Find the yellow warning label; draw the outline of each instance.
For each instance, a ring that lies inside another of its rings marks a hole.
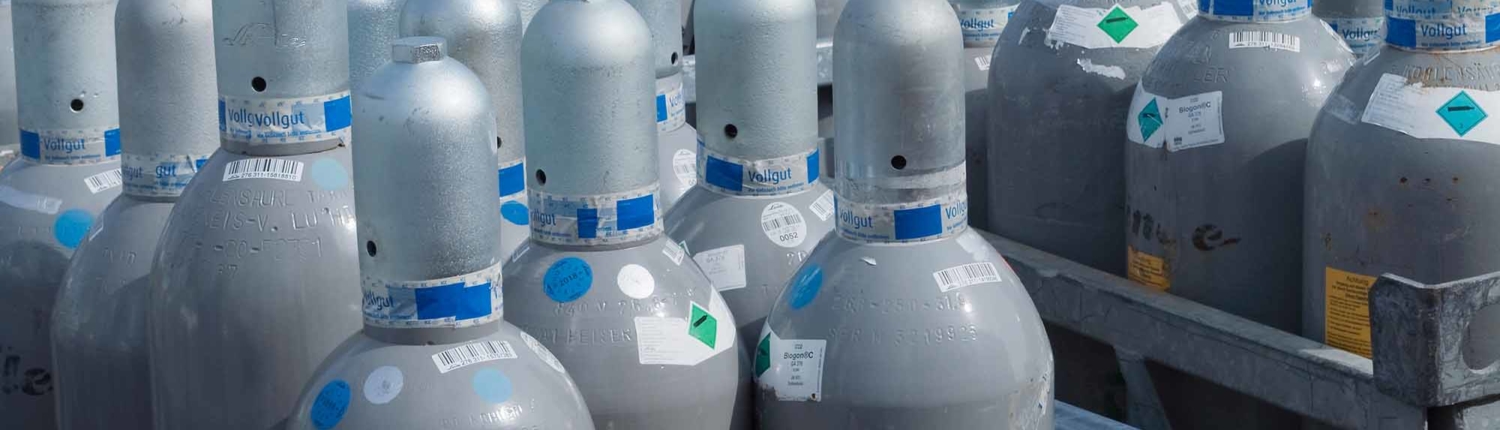
[[[1165,291],[1170,288],[1170,281],[1165,260],[1163,258],[1139,251],[1132,247],[1128,247],[1128,270],[1127,275],[1128,279],[1158,291]]]
[[[1372,347],[1368,300],[1368,293],[1376,278],[1355,273],[1342,271],[1331,267],[1325,267],[1325,338],[1327,344],[1368,358],[1372,357]]]

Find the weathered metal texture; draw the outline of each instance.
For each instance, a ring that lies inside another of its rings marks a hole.
[[[504,220],[500,229],[501,258],[505,257],[529,237],[529,219],[526,192],[525,138],[522,118],[520,52],[522,37],[522,21],[514,0],[429,0],[408,3],[401,17],[401,32],[403,36],[437,36],[446,39],[451,56],[468,67],[480,78],[488,92],[498,133],[495,143],[497,150],[497,177],[500,184],[498,204]]]
[[[966,226],[963,131],[962,39],[952,7],[940,0],[864,0],[845,7],[834,44],[835,101],[838,137],[859,147],[837,153],[838,231],[820,242],[779,297],[764,326],[757,351],[758,417],[765,428],[1052,428],[1053,363],[1045,332],[1027,296],[998,253]],[[986,276],[955,283],[959,272]],[[925,220],[929,228],[911,229],[912,220]]]
[[[1500,302],[1500,277],[1490,274],[1433,285],[1429,285],[1387,273],[1376,281],[1369,291],[1370,318],[1377,323],[1372,325],[1376,381],[1379,388],[1411,404],[1426,407],[1450,406],[1500,394],[1500,382],[1490,376],[1497,358],[1490,353],[1496,340],[1489,335],[1494,316],[1490,307]]]
[[[549,0],[518,0],[518,7],[521,17],[523,27],[523,31],[530,26],[529,25],[532,19],[541,8],[547,4]]]
[[[117,63],[121,97],[121,138],[125,194],[113,202],[98,218],[72,260],[52,316],[54,376],[58,390],[59,429],[152,429],[152,412],[146,338],[147,311],[150,294],[149,274],[162,230],[179,192],[193,177],[191,170],[217,146],[215,73],[211,7],[208,2],[185,0],[125,1],[115,13],[116,44],[121,48]]]
[[[12,22],[12,8],[10,2],[0,2],[0,152],[9,150],[16,151],[10,159],[0,155],[0,169],[12,159],[19,156],[19,141],[17,109],[16,76],[14,37]]]
[[[737,318],[741,340],[752,346],[777,296],[808,253],[832,229],[833,195],[818,179],[822,164],[817,148],[815,53],[816,17],[812,2],[793,0],[747,2],[735,0],[701,0],[696,11],[702,52],[697,58],[703,74],[697,90],[705,96],[697,114],[703,131],[699,153],[698,185],[681,198],[689,204],[668,212],[665,219],[668,237],[685,244],[687,251],[707,272]]]
[[[354,138],[363,143],[354,149],[356,202],[363,217],[359,219],[360,267],[364,291],[365,328],[331,353],[304,389],[295,412],[288,419],[288,429],[371,428],[439,428],[484,421],[490,428],[527,429],[541,428],[593,429],[583,398],[553,357],[518,329],[500,320],[500,245],[492,239],[500,230],[500,215],[492,208],[497,182],[470,180],[492,171],[496,131],[488,93],[479,77],[447,54],[444,39],[436,37],[408,37],[393,42],[391,62],[377,70],[355,97]],[[395,169],[408,174],[389,175]],[[447,288],[458,284],[460,293]]]
[[[968,185],[970,224],[978,228],[989,228],[988,178],[990,170],[987,156],[989,111],[988,80],[992,57],[998,38],[1017,7],[1019,0],[962,0],[953,3],[964,39],[963,79],[965,88],[965,148]]]
[[[270,2],[213,2],[219,98],[229,113],[221,117],[220,149],[198,171],[199,179],[188,185],[167,223],[152,270],[149,336],[156,427],[166,429],[238,427],[267,429],[292,413],[299,390],[326,355],[359,328],[360,302],[354,198],[350,173],[347,3],[342,0],[299,0]],[[282,118],[286,121],[259,121],[255,118]],[[276,98],[289,103],[261,103]]]
[[[1167,42],[1142,78],[1128,120],[1125,154],[1127,216],[1122,218],[1131,257],[1130,277],[1147,287],[1164,290],[1288,332],[1300,328],[1301,308],[1288,304],[1298,302],[1300,255],[1288,249],[1298,249],[1302,212],[1297,196],[1301,193],[1303,156],[1315,114],[1354,58],[1323,24],[1305,14],[1285,22],[1240,22],[1205,18],[1191,21]],[[1300,51],[1263,47],[1233,48],[1229,39],[1234,38],[1300,38]]]
[[[720,295],[682,249],[661,235],[661,206],[656,203],[657,170],[640,166],[656,166],[657,130],[652,126],[654,77],[649,28],[623,0],[553,0],[538,13],[521,47],[529,170],[535,174],[531,185],[532,234],[505,265],[505,318],[535,336],[557,356],[582,391],[597,427],[616,429],[670,429],[739,428],[749,425],[748,365],[734,330],[734,319]],[[572,201],[597,202],[575,210]]]
[[[819,87],[819,102],[818,106],[819,134],[824,140],[820,149],[826,161],[823,173],[826,178],[832,179],[837,171],[832,166],[834,148],[832,139],[834,135],[834,116],[832,83],[833,77],[832,67],[833,37],[838,20],[844,7],[849,0],[815,0],[817,15],[817,55]]]
[[[656,80],[655,120],[660,135],[657,161],[660,187],[660,203],[663,209],[670,209],[680,197],[696,184],[695,176],[679,172],[691,172],[697,169],[689,160],[695,160],[696,139],[697,131],[686,122],[686,99],[683,94],[682,55],[682,36],[679,16],[681,0],[627,0],[647,23],[651,31]]]
[[[357,91],[363,83],[376,69],[390,61],[390,44],[399,37],[399,22],[403,8],[408,0],[346,0],[348,4],[349,76],[350,89]],[[428,3],[428,1],[419,1],[415,3]]]
[[[118,194],[118,119],[113,16],[116,2],[107,0],[28,0],[13,2],[14,19],[13,36],[17,43],[15,81],[20,130],[23,135],[22,155],[0,173],[0,241],[0,362],[0,428],[55,428],[55,387],[50,341],[50,315],[71,256],[101,212]]]
[[[1138,352],[1147,359],[1263,400],[1301,415],[1344,429],[1405,429],[1422,428],[1427,411],[1382,393],[1377,387],[1370,360],[1262,325],[1176,296],[1148,291],[1129,281],[986,232],[985,239],[1007,257],[1045,320],[1124,349]]]
[[[1173,1],[1147,0],[1104,1],[1096,0],[1022,1],[998,42],[989,77],[989,210],[988,230],[1104,271],[1123,276],[1125,239],[1120,222],[1124,217],[1124,147],[1120,142],[1134,87],[1164,40],[1126,45],[1097,45],[1094,49],[1047,37],[1061,6],[1080,9],[1141,8],[1169,7],[1183,23],[1189,18]],[[1144,36],[1146,31],[1174,32],[1167,21],[1139,28]]]
[[[1383,43],[1385,18],[1381,0],[1321,0],[1313,2],[1313,14],[1332,26],[1330,27],[1341,36],[1356,54],[1360,56],[1379,49]]]

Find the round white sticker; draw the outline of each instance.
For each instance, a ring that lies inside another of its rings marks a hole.
[[[696,185],[697,181],[697,157],[695,152],[685,149],[679,149],[674,153],[672,161],[673,169],[675,175],[680,182],[688,186]]]
[[[371,372],[366,379],[363,388],[363,394],[370,403],[378,405],[387,404],[399,395],[404,385],[404,376],[399,368],[392,366],[382,366]]]
[[[636,299],[643,299],[648,297],[654,292],[655,286],[654,279],[649,270],[639,265],[634,264],[630,264],[621,268],[617,276],[617,282],[622,292],[629,297]]]
[[[768,205],[763,209],[761,217],[761,227],[771,241],[783,247],[797,247],[806,239],[807,231],[806,223],[801,213],[795,206],[782,202],[775,202]]]

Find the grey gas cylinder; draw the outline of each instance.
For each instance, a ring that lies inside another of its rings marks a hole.
[[[17,111],[16,74],[11,1],[0,1],[0,170],[12,159],[20,156],[20,147]]]
[[[695,14],[701,36],[698,57],[699,131],[697,183],[665,217],[668,237],[680,243],[722,294],[739,325],[740,340],[752,346],[778,294],[810,251],[833,228],[833,194],[819,179],[822,164],[818,150],[816,56],[816,17],[813,3],[800,0],[699,0]]]
[[[529,212],[526,195],[525,142],[523,130],[521,95],[520,48],[522,37],[521,17],[514,0],[422,0],[408,3],[401,15],[401,36],[433,36],[445,38],[450,56],[465,65],[480,78],[488,92],[494,113],[493,120],[498,126],[498,136],[493,144],[497,147],[498,208],[503,218],[498,238],[501,244],[500,257],[505,258],[529,237]]]
[[[651,33],[645,22],[622,0],[552,0],[536,17],[522,44],[527,151],[532,235],[505,263],[505,318],[531,334],[556,355],[578,384],[599,429],[721,429],[745,426],[749,416],[736,416],[737,405],[749,371],[741,373],[742,343],[737,341],[735,320],[725,301],[685,251],[664,236],[656,166],[658,133],[650,120],[654,113]]]
[[[1167,0],[1028,0],[1021,2],[997,44],[989,73],[988,145],[989,175],[989,231],[1109,273],[1124,275],[1124,259],[1119,250],[1126,245],[1119,221],[1124,214],[1124,180],[1123,149],[1118,138],[1125,132],[1122,118],[1128,110],[1135,85],[1162,44],[1197,12],[1195,2]]]
[[[683,95],[682,54],[682,37],[679,18],[680,2],[685,0],[627,0],[647,23],[651,31],[656,80],[655,121],[659,135],[657,164],[659,183],[658,203],[662,210],[669,210],[679,198],[697,183],[696,153],[697,131],[687,123],[686,100]]]
[[[300,389],[324,357],[361,326],[355,236],[356,220],[351,175],[347,3],[342,0],[285,0],[274,2],[214,1],[213,6],[221,145],[184,191],[166,224],[152,272],[148,338],[156,425],[158,429],[270,428],[292,412]]]
[[[1313,14],[1330,25],[1333,30],[1338,33],[1357,56],[1362,56],[1379,48],[1383,42],[1384,26],[1383,0],[1320,0],[1313,2]]]
[[[833,167],[834,153],[834,144],[833,139],[834,125],[833,91],[830,78],[828,83],[820,86],[818,92],[818,109],[820,146],[823,162],[822,174],[827,179],[832,179],[836,171]],[[832,43],[839,16],[849,0],[815,0],[817,19],[817,39],[816,46],[818,50],[820,63],[831,61]]]
[[[398,37],[401,12],[408,0],[345,0],[348,4],[348,22],[349,76],[350,88],[356,90],[361,86],[364,80],[378,68],[389,61],[389,46]],[[417,3],[424,3],[428,0],[421,0]]]
[[[1500,120],[1487,120],[1500,110],[1500,56],[1494,34],[1471,22],[1497,18],[1491,2],[1455,2],[1432,9],[1430,4],[1402,0],[1387,3],[1385,46],[1364,56],[1329,98],[1316,120],[1307,149],[1302,273],[1303,335],[1369,358],[1372,354],[1367,292],[1377,277],[1387,272],[1426,283],[1444,283],[1496,271],[1500,247],[1492,238],[1500,237],[1500,190],[1491,185],[1500,175],[1488,166],[1500,159]],[[1494,325],[1476,324],[1468,328],[1471,341],[1465,346],[1464,360],[1476,369],[1496,359]],[[1425,38],[1419,29],[1464,28],[1468,31],[1451,38]],[[1478,321],[1494,321],[1496,307],[1482,309]]]
[[[500,215],[492,206],[498,183],[471,180],[493,171],[495,129],[489,95],[479,77],[447,54],[444,38],[408,37],[393,42],[390,63],[378,69],[354,96],[353,137],[362,143],[353,150],[358,227],[364,329],[344,342],[323,363],[305,387],[287,426],[288,430],[467,428],[483,422],[486,429],[594,429],[583,399],[565,371],[545,348],[514,326],[501,320],[501,244],[492,239],[500,234]]]
[[[969,219],[972,226],[988,230],[988,179],[989,173],[987,153],[988,139],[988,82],[993,52],[1003,30],[1018,7],[1018,0],[960,0],[950,3],[955,9],[963,37],[964,50],[965,122],[967,185],[970,202]]]
[[[1033,303],[1006,261],[966,223],[962,41],[954,10],[944,0],[862,0],[849,3],[840,20],[834,46],[837,134],[844,145],[836,161],[837,231],[820,242],[777,299],[758,340],[754,366],[759,388],[757,410],[762,428],[789,429],[889,428],[894,429],[1046,429],[1052,426],[1053,361],[1046,334]]]
[[[518,0],[518,8],[521,16],[523,27],[523,31],[528,28],[531,21],[535,14],[550,0]]]
[[[0,429],[55,429],[55,381],[51,355],[50,316],[71,256],[102,212],[120,193],[119,146],[114,19],[115,1],[106,0],[19,0],[12,3],[14,40],[24,41],[16,46],[16,88],[21,156],[0,172],[0,364]]]
[[[150,296],[149,275],[163,227],[179,196],[217,145],[216,98],[212,12],[209,2],[189,0],[142,0],[121,2],[114,17],[120,99],[121,180],[124,192],[99,217],[75,252],[51,317],[54,376],[57,386],[58,428],[65,430],[105,429],[140,430],[153,428],[147,345],[147,312]]]

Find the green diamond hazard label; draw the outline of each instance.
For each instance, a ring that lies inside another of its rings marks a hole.
[[[1459,136],[1463,136],[1487,118],[1487,113],[1465,92],[1461,91],[1438,109],[1437,113]]]
[[[755,375],[759,377],[770,368],[771,340],[771,334],[767,333],[759,343],[756,350],[755,369]]]
[[[1113,39],[1115,43],[1120,43],[1139,26],[1136,20],[1116,4],[1105,16],[1102,20],[1097,23],[1097,27]]]
[[[1141,138],[1144,140],[1149,139],[1164,124],[1157,103],[1157,99],[1153,98],[1138,114],[1138,121],[1140,129]]]
[[[717,326],[717,322],[716,318],[696,303],[692,303],[691,313],[688,330],[690,336],[702,342],[710,348],[714,348],[716,344]]]

